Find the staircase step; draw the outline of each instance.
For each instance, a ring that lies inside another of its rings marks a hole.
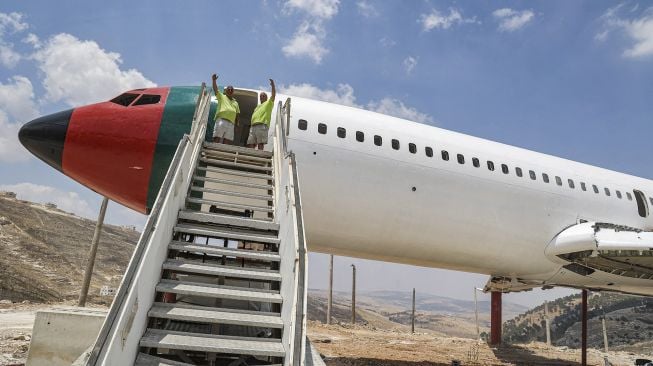
[[[283,323],[279,314],[269,313],[262,313],[254,311],[244,311],[196,306],[181,304],[155,303],[148,313],[149,317],[178,320],[182,321],[206,323],[227,324],[283,329]]]
[[[244,249],[228,248],[183,242],[177,241],[173,241],[168,247],[173,250],[204,253],[212,255],[225,256],[231,256],[241,258],[251,259],[264,261],[279,262],[280,258],[279,254],[273,252],[261,251],[257,251]]]
[[[265,184],[261,184],[251,183],[243,181],[231,180],[223,179],[208,177],[204,177],[196,175],[192,178],[196,181],[201,181],[221,184],[230,185],[235,185],[243,187],[253,188],[256,189],[273,190],[273,185]],[[266,179],[270,178],[266,175]]]
[[[195,169],[197,170],[216,173],[222,174],[226,174],[251,178],[260,179],[272,180],[273,179],[272,175],[265,173],[257,173],[241,171],[231,169],[212,167],[203,167],[199,166]]]
[[[209,193],[226,196],[246,198],[263,200],[272,202],[273,198],[271,194],[262,195],[243,192],[236,192],[210,188],[198,187],[200,186],[191,185],[190,189],[193,191]]]
[[[180,232],[218,238],[238,240],[253,242],[264,243],[279,244],[280,240],[275,234],[275,236],[252,232],[231,230],[218,228],[214,228],[209,226],[205,226],[181,224],[177,224],[174,229],[175,232]]]
[[[183,210],[179,212],[179,219],[190,220],[204,223],[208,223],[255,229],[261,230],[278,231],[279,229],[279,224],[269,221],[229,215],[225,215],[187,210]]]
[[[201,155],[211,158],[222,160],[230,160],[241,161],[247,163],[257,163],[271,164],[272,160],[271,158],[258,157],[247,154],[243,154],[239,152],[229,152],[213,150],[208,149],[204,149]]]
[[[247,164],[243,163],[227,161],[218,160],[206,158],[201,157],[199,160],[211,166],[228,167],[234,169],[254,170],[255,171],[271,172],[273,168],[257,165]]]
[[[161,280],[156,287],[156,291],[186,295],[238,300],[263,302],[266,303],[282,303],[282,298],[278,291],[272,292],[263,290],[242,288],[238,287],[224,286],[190,282],[170,280]]]
[[[204,352],[240,354],[258,356],[264,356],[285,357],[285,351],[281,341],[276,339],[253,338],[222,336],[204,334],[175,332],[155,329],[148,329],[140,340],[140,347],[162,348],[180,350],[188,350]]]
[[[193,366],[192,364],[176,361],[166,359],[150,355],[143,353],[139,353],[135,362],[133,366]]]
[[[249,209],[253,211],[268,212],[274,212],[274,208],[271,207],[247,205],[226,202],[210,200],[198,198],[191,197],[187,197],[186,201],[190,203],[203,204],[210,205],[214,205],[221,208],[229,208],[245,210]]]
[[[255,269],[221,265],[214,265],[189,261],[178,260],[169,260],[163,262],[162,269],[166,270],[170,270],[178,272],[230,277],[256,280],[273,281],[281,281],[281,275],[278,271],[261,269]]]
[[[271,158],[273,155],[271,151],[261,150],[257,150],[249,148],[223,144],[208,142],[204,142],[203,145],[204,149],[210,150],[232,152],[238,152],[242,154],[255,156],[262,157]]]

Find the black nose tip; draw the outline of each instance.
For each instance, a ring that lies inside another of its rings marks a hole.
[[[18,137],[23,146],[36,156],[58,170],[62,172],[62,158],[66,135],[70,118],[74,109],[64,111],[41,117],[27,123],[20,129]]]

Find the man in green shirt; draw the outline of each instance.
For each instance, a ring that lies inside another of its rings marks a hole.
[[[240,110],[238,103],[233,96],[234,90],[233,86],[230,85],[225,88],[225,93],[221,93],[217,85],[218,76],[214,73],[212,76],[212,86],[217,99],[218,105],[214,119],[215,121],[215,125],[213,133],[213,141],[228,144],[233,144],[234,136],[234,126],[238,126]]]
[[[253,112],[251,119],[251,126],[247,144],[248,147],[263,150],[268,140],[268,132],[270,124],[272,111],[276,95],[276,88],[273,80],[269,79],[271,87],[271,98],[268,100],[267,94],[263,91],[260,95],[260,103]]]

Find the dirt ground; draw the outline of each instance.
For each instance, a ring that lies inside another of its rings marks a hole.
[[[349,324],[333,325],[328,326],[311,320],[308,327],[309,337],[319,352],[323,355],[328,366],[419,366],[452,365],[452,360],[457,360],[463,365],[580,365],[580,354],[578,350],[561,347],[549,347],[541,343],[535,343],[491,348],[486,344],[463,338],[446,337],[432,332],[418,332],[414,334],[396,329],[390,330],[383,330],[368,326],[353,326]],[[70,302],[50,304],[0,304],[0,366],[22,366],[26,361],[36,311],[54,307],[75,305]],[[608,356],[611,363],[616,366],[634,365],[634,359],[646,357],[627,352],[610,352]],[[591,350],[589,354],[589,365],[604,366],[603,353],[597,350]]]
[[[317,322],[310,322],[308,332],[312,343],[323,356],[327,365],[332,366],[384,366],[388,365],[419,366],[452,365],[452,361],[457,360],[463,365],[580,365],[580,351],[563,347],[550,347],[543,343],[534,343],[522,345],[515,345],[492,348],[485,343],[479,343],[470,339],[446,337],[431,333],[419,333],[414,334],[392,330],[380,330],[362,326],[346,324],[328,326]],[[634,365],[635,358],[645,358],[644,356],[626,352],[611,352],[607,355],[610,362],[616,366]],[[604,353],[591,348],[588,355],[588,365],[604,366]]]

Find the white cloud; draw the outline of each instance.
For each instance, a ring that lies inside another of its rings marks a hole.
[[[38,36],[32,33],[29,33],[22,41],[25,43],[29,44],[36,49],[40,48],[42,45]]]
[[[30,157],[26,149],[23,148],[19,142],[18,137],[18,132],[21,126],[19,123],[11,123],[8,118],[6,113],[0,109],[0,163],[9,163],[20,162],[28,160]]]
[[[281,86],[280,92],[286,94],[334,103],[348,106],[359,107],[356,103],[353,86],[352,88],[349,84],[338,84],[336,90],[328,89],[321,89],[305,82],[301,84],[292,84],[288,86]]]
[[[623,51],[623,56],[629,58],[638,58],[653,55],[653,7],[647,9],[638,17],[631,19],[626,19],[619,16],[623,4],[608,9],[600,18],[603,22],[603,27],[595,36],[595,40],[602,41],[606,40],[610,33],[615,30],[621,30],[628,36],[633,43],[631,46]],[[635,12],[638,8],[632,8],[629,13]]]
[[[421,123],[431,124],[435,123],[432,117],[415,109],[415,108],[406,106],[404,103],[394,98],[386,97],[378,101],[373,101],[367,104],[367,109],[380,113]]]
[[[30,80],[22,76],[14,76],[7,84],[0,83],[0,162],[18,162],[28,160],[30,156],[24,148],[20,144],[18,138],[18,132],[22,124],[30,120],[38,115],[38,110],[34,101],[34,97],[33,88]]]
[[[383,38],[379,39],[379,44],[384,47],[387,48],[389,48],[394,46],[398,43],[392,39],[385,37],[381,37]]]
[[[302,58],[305,57],[311,59],[315,64],[320,64],[324,56],[330,52],[323,44],[325,34],[319,22],[311,25],[308,21],[304,21],[299,27],[292,38],[283,46],[282,51],[286,57]]]
[[[436,9],[434,9],[428,14],[421,14],[419,21],[422,25],[423,31],[429,31],[435,28],[448,29],[452,26],[457,24],[476,23],[476,17],[470,18],[464,18],[459,10],[450,7],[448,16],[441,13]]]
[[[280,92],[285,94],[339,104],[359,108],[364,108],[373,111],[417,122],[423,123],[434,124],[434,119],[430,116],[421,112],[412,107],[407,106],[396,98],[386,97],[378,101],[372,101],[365,105],[361,105],[357,103],[353,87],[348,84],[339,84],[335,90],[331,89],[322,89],[307,83],[302,84],[292,84],[288,86],[280,86]]]
[[[19,13],[0,13],[0,64],[8,68],[13,68],[22,58],[20,54],[14,50],[12,43],[8,42],[5,38],[6,35],[24,31],[28,26],[28,24],[22,21],[23,15]]]
[[[417,65],[418,63],[417,59],[411,56],[408,56],[408,57],[404,59],[402,63],[407,74],[411,74],[413,70]]]
[[[284,5],[284,9],[289,10],[297,10],[302,11],[313,17],[324,19],[330,19],[338,13],[339,0],[287,0]]]
[[[364,0],[362,0],[357,2],[357,4],[358,12],[363,16],[367,18],[371,18],[378,17],[379,13],[375,6],[369,2]]]
[[[531,10],[527,10],[519,11],[508,8],[496,9],[492,14],[499,22],[499,30],[504,31],[510,32],[515,31],[522,28],[532,20],[534,16],[534,12]]]
[[[53,187],[25,182],[11,185],[0,185],[0,190],[16,192],[17,198],[33,202],[44,203],[50,202],[56,204],[58,208],[64,211],[71,212],[83,217],[92,218],[95,214],[89,203],[81,198],[77,192],[67,192]]]
[[[52,102],[63,101],[72,106],[82,105],[107,99],[129,89],[154,86],[155,84],[146,78],[136,69],[121,70],[120,65],[122,61],[118,53],[104,51],[95,41],[82,41],[69,34],[62,33],[52,37],[33,55],[45,77],[43,83],[46,90],[46,99]]]

